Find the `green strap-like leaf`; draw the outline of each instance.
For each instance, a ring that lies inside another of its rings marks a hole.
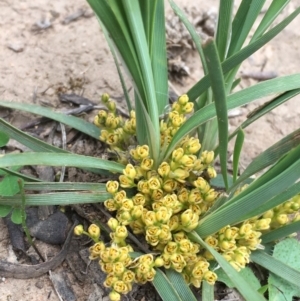
[[[217,262],[218,262],[220,266],[232,281],[234,285],[245,299],[247,301],[266,301],[264,297],[256,291],[250,286],[248,284],[246,280],[225,260],[225,258],[216,251],[202,240],[199,235],[193,231],[188,236],[194,241],[200,244],[212,254]]]
[[[62,113],[54,112],[53,110],[43,107],[35,105],[22,103],[18,103],[6,101],[1,100],[0,105],[1,106],[13,109],[15,109],[36,114],[47,117],[54,120],[68,125],[73,128],[94,138],[99,139],[100,131],[96,126],[80,118],[72,116],[67,115]]]
[[[3,171],[7,174],[15,176],[24,180],[29,181],[40,182],[41,180],[35,177],[30,176],[26,175],[23,174],[12,169],[6,168],[1,168],[1,171]]]
[[[108,171],[122,173],[124,166],[118,163],[97,158],[79,155],[69,154],[47,153],[23,153],[21,154],[9,154],[5,155],[0,158],[0,167],[6,167],[24,165],[38,165],[61,166],[71,166],[81,168],[92,168],[108,170]]]
[[[219,146],[219,154],[220,158],[221,170],[223,177],[226,189],[228,189],[227,168],[227,159],[228,137],[228,125],[227,106],[227,102],[225,89],[225,85],[220,62],[217,49],[213,40],[208,40],[203,48],[204,52],[209,73],[216,111],[218,124]]]
[[[96,203],[103,202],[111,197],[110,193],[104,192],[80,192],[65,192],[38,194],[26,194],[26,206],[38,206],[55,205],[59,205],[63,206],[75,204]],[[0,196],[0,205],[6,205],[15,206],[21,204],[21,197],[20,194],[9,197],[4,197]]]
[[[297,286],[298,287],[299,287],[300,279],[300,271],[298,271],[289,266],[277,259],[269,255],[262,251],[258,250],[251,253],[251,260],[265,268],[271,272],[279,276],[292,284]]]
[[[242,129],[240,129],[237,135],[237,137],[235,143],[233,155],[233,182],[235,182],[237,178],[239,165],[239,160],[242,149],[243,144],[244,140],[244,133]]]
[[[203,281],[202,284],[202,301],[213,301],[215,300],[214,295],[214,285],[211,285],[209,284],[205,281]]]
[[[264,82],[259,83],[255,85],[232,94],[227,97],[227,109],[229,110],[246,104],[255,100],[266,96],[291,90],[300,88],[300,74],[294,74],[292,75],[286,76],[279,78],[272,79]],[[216,112],[214,104],[210,104],[194,113],[180,128],[176,133],[173,138],[166,151],[165,158],[167,158],[181,139],[201,125],[216,116]]]
[[[243,0],[239,8],[233,21],[232,28],[232,34],[230,46],[228,52],[229,57],[236,53],[237,51],[241,49],[260,12],[266,0]]]
[[[230,186],[230,191],[234,191],[235,188],[252,175],[275,163],[285,154],[293,148],[300,144],[300,129],[297,130],[290,134],[286,136],[282,139],[270,147],[255,158],[253,160],[247,167],[242,174],[237,180],[231,188]]]
[[[225,0],[220,2],[218,18],[216,33],[216,44],[218,49],[219,57],[221,62],[225,60],[230,42],[231,39],[232,15],[234,3],[234,0]]]
[[[286,225],[262,235],[262,244],[265,244],[279,240],[283,238],[287,237],[292,234],[300,231],[300,221],[296,221],[298,222],[293,222],[290,224]]]
[[[290,1],[291,0],[273,0],[270,5],[270,6],[264,16],[254,34],[251,39],[250,43],[255,40],[263,34],[274,21]]]
[[[24,188],[25,190],[38,191],[57,191],[61,190],[72,191],[87,191],[102,192],[106,192],[106,185],[102,183],[91,183],[69,182],[38,182],[40,183],[25,182],[24,184]]]
[[[250,185],[246,189],[219,208],[214,212],[208,215],[202,219],[199,225],[195,230],[201,237],[205,237],[214,233],[221,229],[223,226],[234,224],[243,220],[247,215],[261,206],[277,195],[283,192],[299,179],[300,161],[299,154],[298,159],[294,159],[299,153],[299,149],[295,149],[281,161],[284,163],[280,165],[282,168],[273,178],[261,183],[257,187],[256,182],[260,180],[261,178],[255,181]],[[285,163],[293,160],[294,163],[286,164]]]
[[[16,128],[1,118],[0,119],[0,130],[4,131],[5,132],[13,139],[19,142],[34,151],[39,152],[53,152],[68,153],[68,152],[62,149],[56,147],[33,137]]]
[[[224,74],[225,74],[243,62],[247,58],[271,40],[286,27],[289,23],[295,19],[300,12],[300,7],[299,7],[285,19],[277,25],[255,41],[244,48],[232,56],[222,63],[222,69]],[[189,100],[194,101],[204,92],[208,89],[210,85],[210,81],[208,76],[205,76],[191,88],[188,92]]]
[[[164,301],[171,301],[169,300],[176,301],[183,301],[187,299],[181,299],[177,291],[167,277],[160,269],[156,269],[156,274],[153,281],[152,282],[155,288],[161,297]]]
[[[197,300],[194,295],[193,293],[185,281],[185,280],[182,275],[182,274],[177,272],[172,269],[167,269],[165,273],[170,282],[175,289],[182,300],[196,301]]]

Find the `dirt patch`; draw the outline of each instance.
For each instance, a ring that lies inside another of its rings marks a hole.
[[[53,1],[46,4],[41,0],[29,0],[18,2],[0,1],[0,49],[0,99],[16,101],[22,103],[33,103],[58,109],[71,109],[73,106],[62,105],[57,96],[57,89],[66,89],[83,96],[97,103],[101,94],[107,92],[123,106],[122,91],[114,64],[103,36],[89,6],[82,0],[68,1]],[[246,167],[257,154],[300,126],[300,113],[299,98],[298,96],[265,116],[245,130],[245,145],[242,155],[242,168]],[[265,47],[246,61],[240,69],[244,72],[268,71],[283,75],[300,72],[299,30],[300,18],[298,18]],[[59,300],[48,274],[38,279],[25,280],[0,278],[0,301],[28,300]],[[56,272],[67,272],[69,283],[77,300],[95,300],[102,293],[93,281],[83,284],[65,262]],[[180,83],[174,82],[174,86],[179,93],[185,93],[202,74],[199,59],[195,53],[190,53],[184,58],[184,62],[189,69],[189,76]],[[11,247],[5,227],[0,218],[0,257],[16,259]],[[232,129],[242,121],[250,111],[267,99],[240,108],[240,115],[229,120]],[[9,116],[9,121],[20,127],[31,121],[32,117],[22,112],[18,112]],[[278,19],[282,19],[300,5],[300,0],[293,0]],[[88,153],[92,152],[84,141],[77,137],[81,142],[77,149],[78,153]],[[202,1],[201,9],[208,11],[212,6],[216,8],[218,1]],[[135,300],[156,300],[152,294],[153,288],[149,286],[147,296],[137,296]],[[250,86],[258,81],[248,78],[242,81],[239,88]],[[190,1],[179,0],[177,4],[191,6]],[[92,121],[96,110],[86,115],[86,119]],[[76,175],[77,179],[84,181],[84,175]],[[0,109],[1,116],[6,115],[6,110]],[[98,145],[94,142],[93,149],[97,149]]]

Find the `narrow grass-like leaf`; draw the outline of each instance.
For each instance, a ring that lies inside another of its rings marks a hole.
[[[178,293],[175,288],[164,273],[159,269],[156,269],[156,274],[153,281],[152,282],[155,288],[161,297],[164,301],[171,301],[169,300],[176,301],[182,301],[186,299],[181,299]]]
[[[173,0],[169,0],[169,2],[172,8],[175,13],[183,23],[188,31],[193,41],[194,42],[199,55],[202,63],[204,74],[207,74],[208,72],[206,64],[206,62],[203,50],[201,44],[202,43],[201,39],[194,26],[190,23],[188,19],[184,13],[176,4]]]
[[[300,221],[295,221],[297,222],[292,222],[292,223],[281,227],[271,231],[267,233],[262,235],[261,240],[262,238],[262,244],[265,244],[282,239],[283,238],[287,237],[292,234],[300,231]]]
[[[271,40],[285,28],[289,23],[295,19],[300,12],[300,7],[297,9],[281,22],[262,36],[252,43],[248,45],[241,50],[230,57],[222,63],[223,74],[225,74],[243,62],[247,58]],[[208,89],[210,85],[210,81],[208,76],[204,76],[201,80],[196,83],[187,93],[191,101],[195,101],[200,95]]]
[[[272,198],[281,193],[292,185],[296,181],[299,179],[300,159],[294,161],[294,163],[291,163],[289,167],[284,167],[281,173],[278,172],[277,175],[267,181],[263,182],[257,187],[254,185],[259,179],[255,181],[247,188],[238,195],[234,197],[214,212],[202,219],[199,225],[195,230],[201,237],[205,237],[216,232],[228,224],[234,224],[243,220],[244,220],[244,217],[261,206]],[[256,188],[257,189],[252,189],[252,185]]]
[[[105,0],[87,0],[87,1],[106,28],[114,42],[125,63],[125,64],[134,80],[135,85],[141,95],[143,100],[145,97],[143,87],[143,82],[135,49],[133,44],[131,35],[128,23],[125,19],[125,14],[123,8],[123,4],[119,1],[112,1],[108,2]]]
[[[281,261],[269,255],[262,251],[258,250],[253,252],[252,251],[251,256],[250,255],[251,260],[265,268],[271,272],[286,280],[287,281],[296,286],[299,287],[300,279],[300,271],[298,271],[287,265]]]
[[[234,0],[222,0],[224,1],[220,1],[218,19],[216,33],[216,43],[219,55],[220,60],[221,62],[225,60],[227,53],[228,47],[230,42],[231,34],[232,19],[232,15]]]
[[[149,47],[151,51],[150,51],[152,67],[155,86],[156,99],[157,103],[158,109],[159,114],[162,114],[168,102],[169,95],[168,90],[168,81],[167,58],[166,40],[165,29],[165,21],[164,4],[164,0],[148,0],[151,2],[157,2],[154,13],[152,17],[153,21],[152,27],[154,26],[151,33],[152,37],[151,39],[152,43]],[[142,3],[145,0],[141,0]]]
[[[159,116],[157,103],[153,76],[151,63],[150,59],[148,46],[144,30],[143,21],[141,15],[140,7],[138,0],[133,0],[129,1],[123,1],[124,8],[132,35],[133,41],[136,51],[142,75],[144,85],[146,108],[152,122],[154,129],[155,135],[159,138]]]
[[[178,294],[182,300],[196,301],[197,300],[193,293],[186,282],[181,273],[179,273],[172,269],[167,269],[165,272],[166,275],[169,280],[174,288],[175,288]]]
[[[79,155],[69,154],[45,153],[23,153],[21,154],[9,154],[5,155],[0,158],[0,167],[6,167],[22,165],[38,165],[61,166],[71,166],[81,168],[96,168],[107,170],[113,172],[121,173],[124,167],[122,164],[97,158]]]
[[[232,94],[227,97],[227,109],[229,110],[246,104],[260,98],[277,93],[281,93],[286,91],[300,88],[300,74],[294,74],[279,78],[271,79],[267,81],[259,83],[255,85]],[[194,130],[202,124],[215,117],[216,117],[216,112],[214,104],[210,104],[194,113],[180,128],[176,133],[168,147],[166,152],[165,157],[168,157],[174,148],[183,137]]]
[[[218,124],[219,146],[220,153],[219,151],[221,169],[226,189],[228,189],[227,168],[227,159],[228,137],[228,127],[227,104],[224,79],[223,76],[216,46],[212,39],[208,39],[206,43],[203,48],[204,52],[209,73],[216,111]]]
[[[270,5],[259,25],[251,39],[250,43],[255,40],[263,34],[274,21],[290,1],[291,0],[273,0]]]
[[[26,194],[26,206],[35,206],[58,205],[62,205],[60,206],[76,204],[94,203],[98,203],[103,202],[111,197],[110,193],[104,192],[56,192],[58,193],[32,194]],[[9,197],[4,197],[0,196],[0,205],[8,205],[12,206],[21,205],[21,197],[20,194]]]
[[[270,210],[286,201],[293,197],[297,194],[300,193],[300,182],[298,182],[292,185],[281,193],[280,193],[263,204],[262,204],[254,210],[250,212],[246,215],[244,217],[245,220],[250,218],[254,216],[260,215],[269,210]]]
[[[202,301],[213,301],[215,300],[214,295],[214,285],[211,285],[209,284],[205,281],[203,281],[202,284]]]
[[[100,131],[96,126],[91,123],[79,118],[61,113],[55,112],[53,110],[43,107],[35,105],[22,103],[18,103],[5,101],[1,101],[0,106],[32,113],[47,117],[56,121],[60,122],[78,130],[79,131],[88,135],[94,138],[99,139]]]
[[[194,231],[188,234],[188,236],[194,241],[200,244],[212,254],[217,262],[218,262],[220,266],[232,281],[234,285],[245,299],[247,301],[265,301],[265,298],[251,287],[243,277],[225,260],[225,258],[216,251],[202,240],[198,234]]]
[[[68,153],[68,152],[64,150],[44,142],[29,135],[11,125],[1,118],[0,119],[0,130],[4,131],[13,139],[19,142],[34,151],[39,152],[53,152]]]
[[[5,168],[1,168],[1,170],[5,172],[7,174],[9,174],[17,177],[27,181],[40,182],[41,180],[35,177],[29,176],[16,171],[12,169]]]
[[[228,52],[229,57],[236,53],[237,51],[241,49],[248,35],[264,4],[266,0],[243,0],[236,14],[232,24],[232,34],[230,46]]]
[[[9,137],[7,134],[8,133],[2,132],[0,130],[0,147],[4,147],[8,142],[10,138]]]
[[[69,182],[42,182],[38,183],[26,182],[24,184],[24,188],[25,190],[38,191],[58,191],[62,190],[71,191],[87,191],[102,192],[106,192],[106,185],[102,183],[91,183]]]
[[[238,129],[240,128],[244,129],[258,119],[274,109],[287,101],[300,93],[300,89],[295,89],[286,92],[265,103],[254,110],[247,115],[247,119],[230,135],[229,140],[233,138],[237,133]]]
[[[240,155],[241,153],[244,140],[244,133],[242,129],[241,128],[238,132],[237,137],[235,143],[233,154],[233,182],[235,182],[237,178],[238,172],[239,163]]]
[[[230,186],[230,191],[233,191],[235,188],[252,175],[275,163],[285,154],[293,148],[300,144],[300,129],[297,130],[286,136],[282,139],[270,147],[255,158],[253,160],[247,167],[240,177],[237,180],[231,188]]]

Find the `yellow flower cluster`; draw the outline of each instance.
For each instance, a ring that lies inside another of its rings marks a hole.
[[[198,155],[201,145],[197,138],[186,136],[176,147],[168,159],[162,162],[156,169],[147,145],[138,145],[131,149],[125,161],[127,163],[118,181],[107,181],[106,188],[112,197],[104,202],[104,206],[110,211],[115,212],[116,219],[110,219],[108,224],[112,231],[111,236],[112,242],[110,247],[105,247],[103,243],[98,241],[90,250],[92,259],[99,258],[101,269],[108,274],[105,285],[112,288],[110,300],[119,300],[120,294],[124,294],[130,291],[133,282],[142,283],[153,280],[155,273],[155,267],[171,268],[183,274],[187,283],[200,287],[202,281],[206,280],[210,284],[214,284],[217,278],[216,274],[209,269],[209,261],[214,259],[211,253],[190,240],[187,234],[196,228],[201,217],[211,208],[218,197],[218,193],[209,185],[209,179],[216,177],[216,172],[212,165],[215,154],[211,151],[203,151]],[[289,221],[288,214],[295,213],[300,208],[300,197],[298,196],[258,217],[253,218],[234,226],[227,226],[216,233],[205,238],[205,242],[218,252],[237,270],[244,268],[249,261],[251,251],[257,249],[260,245],[262,232],[283,225]],[[114,103],[109,98],[107,94],[101,97],[109,112],[99,111],[94,123],[102,129],[100,139],[108,144],[112,148],[119,151],[132,144],[129,138],[135,135],[136,128],[135,113],[131,111],[130,118],[125,121],[117,115]],[[173,105],[166,118],[160,121],[160,139],[162,147],[166,147],[193,109],[193,105],[189,100],[187,95],[183,95]],[[147,254],[132,260],[129,255],[132,249],[125,241],[127,234],[127,226],[137,235],[143,235],[148,244],[157,254],[155,259],[152,254]],[[125,192],[130,189],[130,196]],[[296,214],[294,220],[300,219]]]
[[[107,108],[107,110],[100,110],[94,119],[94,124],[100,128],[101,130],[100,140],[106,143],[114,150],[120,151],[126,149],[129,143],[131,136],[135,135],[136,129],[136,122],[135,113],[133,110],[130,114],[130,118],[128,120],[124,121],[122,117],[116,114],[116,106],[115,102],[110,99],[108,94],[103,94],[101,99]]]
[[[104,282],[104,286],[112,289],[109,295],[111,301],[117,301],[121,299],[121,294],[127,294],[132,288],[132,283],[144,283],[148,281],[152,281],[155,275],[155,271],[154,267],[162,265],[159,260],[155,261],[152,254],[143,255],[133,260],[130,256],[130,252],[134,252],[131,246],[126,244],[125,240],[128,234],[125,226],[119,224],[118,220],[112,218],[107,222],[112,231],[110,234],[112,241],[110,246],[106,247],[103,241],[99,241],[100,233],[100,228],[94,224],[90,225],[88,232],[84,232],[82,224],[75,227],[74,232],[77,235],[85,234],[92,238],[96,243],[89,249],[91,260],[99,260],[99,264],[103,272],[107,273],[107,276]]]

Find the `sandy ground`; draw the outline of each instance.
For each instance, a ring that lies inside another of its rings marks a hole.
[[[0,99],[44,105],[56,108],[61,108],[56,92],[57,88],[80,82],[77,92],[92,100],[97,101],[102,93],[106,92],[115,97],[121,96],[122,92],[114,64],[97,22],[88,6],[83,0],[46,2],[42,0],[36,0],[10,1],[0,0]],[[246,129],[245,147],[242,156],[242,166],[245,167],[257,154],[300,126],[300,115],[299,97],[296,97]],[[244,72],[253,71],[259,71],[264,64],[264,70],[275,72],[279,75],[285,75],[300,72],[300,53],[299,49],[300,41],[300,18],[298,17],[277,37],[265,47],[246,61],[241,68]],[[49,276],[45,275],[39,279],[28,280],[0,279],[0,301],[59,300],[52,286]],[[184,86],[174,82],[175,87],[180,93],[184,93],[197,79],[201,73],[199,60],[195,54],[186,60],[191,72],[190,77],[184,81]],[[0,223],[0,258],[6,258],[12,254],[6,229]],[[76,294],[77,300],[87,300],[93,289],[91,285],[86,287],[79,285],[72,277],[71,284]],[[241,115],[230,120],[232,128],[241,122],[249,112],[256,107],[258,103],[249,105],[240,109]],[[18,112],[10,121],[17,125],[28,121],[28,115]],[[300,0],[292,0],[279,19],[281,19],[300,5]],[[67,17],[81,10],[86,12],[74,22],[67,22]],[[218,5],[218,1],[199,1],[203,9]],[[252,79],[242,80],[240,88],[257,83]],[[180,0],[179,5],[192,5],[190,1]],[[38,26],[52,25],[43,31]],[[93,113],[88,117],[93,120]]]

